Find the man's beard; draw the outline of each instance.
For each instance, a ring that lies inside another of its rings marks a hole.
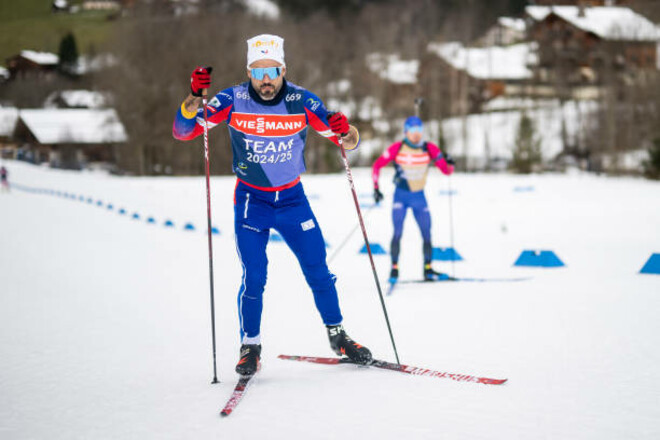
[[[266,100],[270,100],[274,98],[277,93],[276,87],[274,85],[270,84],[268,85],[262,85],[259,90],[259,94],[262,99]]]

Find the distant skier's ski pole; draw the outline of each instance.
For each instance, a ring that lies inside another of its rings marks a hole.
[[[355,232],[360,226],[358,223],[349,233],[338,247],[334,251],[330,256],[327,261],[329,264],[334,259],[348,242]],[[365,219],[370,213],[374,211],[374,209],[378,204],[374,204],[365,211]]]
[[[450,236],[450,244],[452,251],[455,256],[454,239],[453,214],[452,191],[451,179],[451,175],[448,176],[448,192],[449,214]],[[455,272],[455,259],[453,255],[451,259],[452,271],[452,277],[454,278],[456,277]]]
[[[357,194],[354,185],[352,173],[348,161],[341,135],[338,136],[338,141],[352,194],[357,212],[365,243],[377,289],[380,299],[390,337],[397,363],[400,364],[399,358],[389,319],[380,284],[375,265],[362,215],[358,200]]]
[[[210,298],[211,316],[212,338],[213,374],[213,378],[212,383],[218,383],[217,375],[216,352],[215,321],[214,294],[213,248],[212,245],[212,226],[211,207],[210,184],[210,164],[209,157],[208,134],[207,99],[207,89],[203,89],[202,96],[204,123],[204,150],[205,158],[206,180],[207,212],[208,245],[210,284]],[[210,74],[211,70],[209,66],[207,69]]]

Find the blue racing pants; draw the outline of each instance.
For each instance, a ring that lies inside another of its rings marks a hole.
[[[431,219],[429,210],[425,195],[423,190],[413,192],[397,187],[395,191],[393,200],[392,217],[394,231],[391,244],[391,252],[392,264],[397,264],[400,251],[400,242],[403,231],[404,222],[408,208],[411,208],[421,233],[423,241],[423,245],[424,263],[430,263],[432,258],[431,231]]]
[[[297,258],[306,280],[313,293],[315,303],[325,325],[341,324],[342,320],[335,283],[337,278],[329,271],[326,261],[325,243],[322,233],[305,194],[301,182],[290,188],[279,191],[265,191],[253,188],[239,181],[235,191],[235,233],[238,256],[243,270],[242,280],[238,295],[238,310],[240,325],[240,332],[243,343],[258,343],[263,305],[263,295],[267,277],[267,259],[266,250],[271,228],[277,230]],[[278,270],[290,270],[287,266]]]

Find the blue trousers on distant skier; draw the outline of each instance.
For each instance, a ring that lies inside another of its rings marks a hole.
[[[342,320],[335,283],[337,278],[329,271],[326,261],[325,243],[322,233],[300,182],[290,188],[279,191],[264,191],[252,188],[239,180],[235,192],[235,231],[237,250],[243,272],[241,285],[238,295],[238,308],[242,343],[258,343],[263,305],[263,295],[266,282],[268,261],[266,251],[271,228],[277,230],[297,258],[307,282],[313,293],[315,303],[325,325],[341,324]],[[281,266],[276,270],[289,270],[286,266]]]
[[[423,190],[414,192],[398,187],[395,190],[393,199],[392,218],[394,230],[391,246],[391,255],[393,264],[397,264],[400,251],[400,242],[403,231],[404,222],[408,209],[412,209],[415,218],[420,230],[423,241],[423,245],[424,263],[430,263],[432,258],[431,229],[431,219],[429,210],[425,195]]]

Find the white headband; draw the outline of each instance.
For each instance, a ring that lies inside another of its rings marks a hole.
[[[284,57],[284,47],[283,49],[284,40],[279,36],[267,34],[262,34],[247,40],[247,44],[248,48],[247,53],[247,68],[256,61],[264,59],[274,60],[284,66],[285,66]]]

